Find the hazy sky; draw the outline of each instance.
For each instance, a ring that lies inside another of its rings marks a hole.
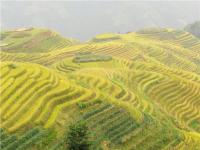
[[[194,21],[200,20],[200,1],[190,1],[186,2],[176,1],[178,2],[170,1],[166,2],[156,1],[148,1],[144,2],[138,1],[125,1],[127,2],[119,1],[111,1],[113,2],[103,1],[94,2],[90,1],[77,1],[73,2],[67,1],[2,1],[1,4],[1,29],[9,29],[21,27],[43,27],[52,29],[59,32],[63,35],[69,37],[76,38],[82,40],[87,40],[91,38],[97,34],[109,32],[119,32],[123,33],[129,31],[134,31],[146,27],[150,27],[154,26],[165,27],[181,28],[185,26],[185,25]]]

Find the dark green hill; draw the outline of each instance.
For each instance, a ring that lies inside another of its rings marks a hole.
[[[196,21],[198,22],[195,22],[186,26],[185,29],[187,31],[191,33],[197,37],[200,38],[200,21]]]

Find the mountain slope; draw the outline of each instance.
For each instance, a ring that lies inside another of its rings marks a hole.
[[[58,49],[57,50],[44,53],[8,53],[4,51],[0,53],[1,59],[0,92],[1,94],[0,105],[1,120],[0,127],[4,129],[11,134],[25,133],[25,130],[39,125],[46,130],[53,129],[57,132],[57,139],[39,148],[36,142],[32,149],[50,149],[53,145],[60,146],[63,138],[63,131],[73,122],[79,120],[84,120],[93,134],[95,141],[91,149],[118,149],[127,150],[131,149],[140,150],[182,150],[189,149],[194,150],[199,148],[200,144],[200,56],[198,48],[198,39],[186,32],[169,29],[153,29],[149,30],[144,30],[137,33],[119,34],[104,34],[96,36],[88,42]],[[191,41],[195,41],[193,45],[189,44]],[[187,38],[183,40],[185,34]]]
[[[186,26],[185,29],[187,31],[199,38],[200,38],[200,21],[196,21],[198,22],[195,22]]]
[[[67,47],[78,43],[78,41],[70,39],[66,39],[57,33],[46,29],[32,28],[21,28],[23,29],[18,29],[10,31],[1,32],[1,36],[0,34],[1,40],[1,50],[7,52],[11,53],[20,52],[29,53],[46,52],[51,51],[65,47]]]

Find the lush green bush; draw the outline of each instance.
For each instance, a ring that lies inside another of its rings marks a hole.
[[[66,140],[68,145],[68,148],[71,150],[89,150],[91,144],[89,140],[89,135],[88,128],[85,122],[79,121],[81,122],[77,122],[71,125],[70,124],[69,130],[67,134]]]

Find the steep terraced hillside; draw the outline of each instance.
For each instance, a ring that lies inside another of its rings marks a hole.
[[[43,52],[54,51],[58,49],[70,46],[78,43],[78,41],[71,39],[66,39],[57,33],[46,29],[28,28],[21,28],[23,29],[18,29],[10,31],[1,32],[0,34],[1,42],[0,44],[1,50],[6,52],[13,53],[17,52],[18,53],[32,53]]]
[[[1,115],[0,120],[0,133],[2,140],[0,143],[1,148],[6,150],[14,148],[21,149],[42,150],[46,149],[57,150],[63,150],[68,148],[65,138],[71,124],[78,121],[84,121],[87,125],[90,133],[92,133],[92,142],[91,149],[97,150],[108,149],[113,150],[117,149],[124,150],[199,150],[200,144],[200,55],[199,46],[200,40],[186,32],[169,29],[148,29],[137,33],[117,34],[105,34],[99,35],[87,42],[81,44],[59,47],[52,51],[51,48],[42,53],[36,50],[34,53],[26,53],[22,51],[19,53],[11,53],[4,50],[0,52],[1,67],[0,80],[0,111]]]

